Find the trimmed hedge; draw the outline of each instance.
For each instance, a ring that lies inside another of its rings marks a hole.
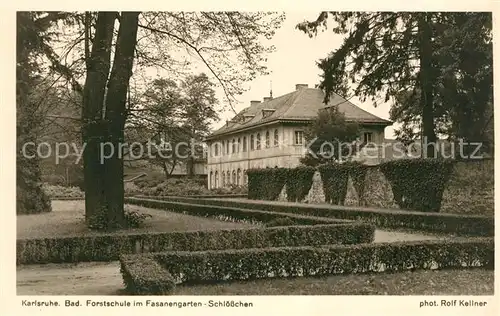
[[[125,198],[125,203],[151,208],[167,210],[167,211],[205,217],[214,217],[218,218],[223,217],[231,219],[262,223],[265,225],[268,222],[286,217],[293,221],[297,225],[307,225],[353,223],[352,221],[348,220],[329,218],[319,217],[297,214],[285,214],[277,212],[258,210],[230,207],[215,205],[207,205],[199,203],[185,203],[178,201],[174,201],[139,198]]]
[[[303,200],[307,195],[312,186],[314,173],[315,173],[315,168],[307,166],[299,166],[288,170],[286,182],[286,186],[287,200],[291,202],[299,202]]]
[[[255,209],[288,214],[301,214],[312,216],[351,220],[358,220],[374,224],[376,227],[413,229],[414,230],[441,233],[449,233],[464,236],[494,236],[494,217],[477,215],[463,215],[439,213],[425,213],[413,211],[379,209],[375,208],[342,206],[328,205],[311,205],[299,203],[292,203],[269,201],[244,201],[224,200],[194,199],[179,197],[170,197],[161,199],[193,203],[199,203],[229,207],[235,207],[255,210]]]
[[[156,253],[140,256],[136,256],[137,260],[143,259],[148,260],[154,259],[170,274],[177,284],[195,284],[239,280],[252,280],[265,278],[284,277],[321,276],[341,274],[385,272],[393,272],[420,269],[440,269],[474,267],[483,267],[489,269],[494,269],[494,238],[474,238],[465,240],[445,241],[428,241],[353,245],[347,246],[338,245],[334,246],[315,247],[275,248],[190,252],[168,252]],[[122,261],[126,266],[127,262],[122,257]]]
[[[347,187],[349,176],[349,169],[346,164],[332,163],[328,163],[330,164],[325,164],[318,167],[321,177],[323,184],[323,188],[325,196],[325,202],[333,204],[342,205],[344,204],[345,199],[347,192]]]
[[[359,205],[365,205],[365,189],[366,177],[368,170],[370,166],[363,164],[359,162],[346,162],[349,169],[349,175],[352,180],[355,189],[358,195]],[[346,192],[347,190],[347,183],[346,185]]]
[[[161,267],[157,261],[152,258],[145,256],[138,257],[136,256],[120,256],[120,272],[121,272],[127,293],[138,295],[162,295],[171,291],[175,288],[175,284],[174,280],[168,271]]]
[[[438,212],[441,206],[442,196],[453,169],[453,161],[442,159],[427,159],[405,159],[389,161],[380,165],[380,169],[391,184],[395,202],[404,209],[416,210],[426,212]]]
[[[403,159],[388,161],[377,166],[391,185],[394,199],[401,209],[416,210],[426,212],[438,212],[440,208],[444,190],[453,170],[455,160],[436,158],[422,158],[418,159]],[[288,201],[295,202],[302,201],[310,190],[316,168],[309,166],[301,166],[291,169],[282,168],[266,169],[254,169],[249,172],[249,199],[276,200],[279,195],[278,191],[283,188],[284,181],[286,186]],[[320,171],[326,203],[344,205],[347,192],[348,179],[351,178],[360,200],[360,204],[363,204],[365,187],[365,180],[368,168],[371,167],[358,162],[347,162],[343,163],[328,163],[318,166],[316,170]]]
[[[25,239],[17,240],[16,264],[63,263],[98,261],[112,261],[117,260],[121,254],[126,254],[156,252],[169,250],[190,251],[213,249],[229,249],[315,245],[332,244],[368,243],[373,241],[374,227],[358,223],[353,224],[320,225],[308,226],[287,226],[253,229],[242,229],[206,231],[130,234],[55,238]]]
[[[295,222],[303,225],[255,228],[230,229],[211,231],[191,231],[185,232],[151,233],[104,234],[92,236],[66,237],[58,238],[22,239],[17,240],[16,264],[104,261],[118,260],[121,254],[145,253],[171,250],[186,251],[191,251],[213,249],[231,249],[273,247],[333,244],[369,243],[373,241],[375,228],[370,224],[294,215],[275,214],[271,212],[240,210],[240,213],[246,216],[250,213],[270,221],[279,218],[288,217]],[[212,211],[213,216],[217,210],[230,214],[232,209],[236,215],[239,209],[146,200],[141,205],[176,206],[177,210],[187,210],[201,214]]]
[[[288,170],[285,168],[266,168],[264,169],[249,169],[247,173],[249,184],[249,192],[248,194],[249,198],[257,198],[267,200],[273,200],[277,199],[287,179],[288,174]]]
[[[280,194],[285,185],[288,201],[302,201],[308,193],[312,185],[315,168],[306,166],[300,166],[298,167],[289,169],[287,168],[273,168],[253,169],[247,170],[248,180],[248,199],[276,200]]]

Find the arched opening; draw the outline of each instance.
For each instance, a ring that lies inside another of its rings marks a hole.
[[[236,184],[239,185],[243,184],[241,182],[241,169],[238,169],[237,172]]]
[[[278,129],[275,129],[274,134],[274,146],[278,146],[279,144],[279,136]]]
[[[219,176],[218,171],[215,171],[215,182],[214,184],[215,188],[219,188]]]

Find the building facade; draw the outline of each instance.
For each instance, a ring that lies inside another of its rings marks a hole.
[[[207,184],[209,188],[216,188],[233,185],[247,185],[246,171],[253,168],[280,167],[294,167],[300,165],[300,158],[304,156],[307,150],[307,145],[304,136],[305,130],[310,121],[316,118],[319,110],[338,105],[340,111],[344,113],[347,120],[360,123],[362,137],[364,142],[375,144],[374,148],[364,148],[358,159],[370,164],[379,163],[378,155],[372,153],[381,151],[379,147],[384,141],[384,129],[392,123],[365,111],[337,95],[332,96],[328,104],[323,104],[324,96],[323,90],[310,88],[303,84],[297,84],[295,91],[275,98],[267,97],[262,101],[252,101],[249,107],[244,109],[222,127],[206,138],[206,143],[208,147],[207,164]],[[367,150],[371,151],[370,155],[364,155]]]

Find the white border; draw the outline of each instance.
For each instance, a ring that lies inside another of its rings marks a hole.
[[[1,108],[0,191],[2,206],[0,223],[2,235],[0,239],[0,314],[9,316],[38,314],[51,315],[86,315],[100,313],[104,315],[125,315],[145,312],[149,315],[183,314],[188,315],[235,315],[277,314],[294,315],[403,315],[477,315],[499,315],[498,295],[483,297],[465,296],[461,297],[425,296],[292,296],[186,297],[161,297],[162,300],[191,301],[225,300],[225,299],[246,301],[254,304],[254,308],[65,308],[51,308],[21,307],[21,300],[26,299],[51,299],[64,303],[64,299],[95,300],[138,300],[145,301],[148,297],[106,296],[79,296],[75,297],[49,296],[16,296],[15,231],[15,121],[15,10],[60,10],[77,11],[88,9],[110,10],[118,8],[125,10],[249,10],[309,11],[318,12],[323,10],[406,11],[494,11],[494,34],[498,33],[500,25],[498,17],[499,2],[482,0],[468,1],[447,0],[407,1],[396,0],[386,1],[351,1],[337,3],[333,1],[278,1],[227,1],[183,1],[160,6],[161,2],[155,1],[128,2],[118,1],[85,1],[80,5],[66,1],[46,1],[42,2],[22,1],[5,1],[0,12],[2,24],[0,58],[1,72],[0,97],[2,101]],[[435,307],[419,308],[421,300],[471,299],[488,301],[488,308],[445,308]],[[500,70],[495,58],[495,96],[499,95]],[[499,44],[494,40],[494,55],[499,54]],[[495,115],[495,125],[500,127],[500,118]],[[495,282],[495,293],[499,293],[498,282]],[[497,127],[496,139],[500,136]],[[156,301],[160,297],[149,297]]]

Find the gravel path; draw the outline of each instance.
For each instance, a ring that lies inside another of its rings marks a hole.
[[[119,262],[102,263],[98,262],[90,262],[92,263],[28,265],[17,267],[17,295],[118,295],[123,288],[122,278],[119,269]]]

